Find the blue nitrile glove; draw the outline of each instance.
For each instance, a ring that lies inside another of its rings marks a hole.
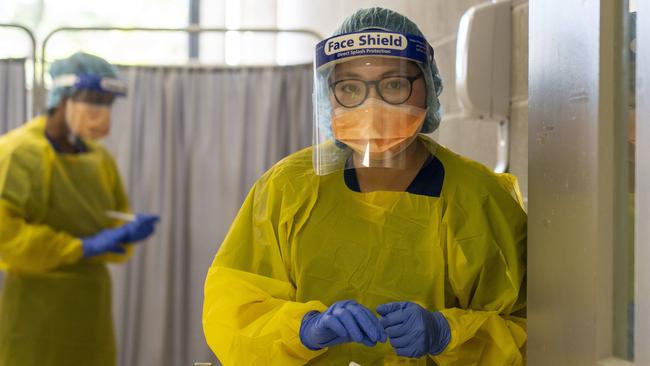
[[[335,303],[322,313],[315,311],[307,313],[303,318],[300,329],[300,339],[305,346],[312,350],[317,350],[334,345],[351,342],[358,342],[370,347],[374,346],[377,342],[386,342],[386,335],[377,318],[370,310],[352,300],[346,300]]]
[[[122,244],[127,242],[128,232],[124,225],[114,229],[106,229],[91,237],[82,238],[83,257],[89,257],[109,252],[118,253],[125,253],[125,250]]]
[[[381,305],[377,308],[377,313],[381,314],[380,323],[386,331],[392,346],[399,356],[415,358],[419,358],[427,354],[436,355],[441,353],[447,346],[450,340],[450,328],[448,322],[440,312],[432,312],[413,302],[394,302]]]
[[[145,239],[152,235],[155,229],[155,225],[159,220],[159,215],[140,214],[136,214],[136,220],[129,223],[124,226],[128,232],[126,242],[133,243],[144,240]]]

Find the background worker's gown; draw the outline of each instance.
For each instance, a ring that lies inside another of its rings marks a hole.
[[[496,175],[483,166],[465,159],[422,137],[438,165],[436,176],[430,177],[430,184],[440,186],[437,196],[398,192],[359,193],[347,188],[343,172],[318,177],[313,173],[311,148],[297,153],[278,163],[255,184],[243,205],[217,255],[206,279],[203,324],[207,342],[224,365],[348,365],[351,360],[363,365],[487,365],[491,366],[524,365],[526,334],[525,307],[526,218],[514,178],[508,175]],[[313,352],[300,344],[299,329],[304,314],[312,310],[321,310],[342,299],[353,299],[373,310],[380,304],[395,301],[414,301],[432,311],[441,310],[451,326],[451,342],[440,356],[417,359],[398,358],[388,342],[371,348],[353,342]]]
[[[82,259],[81,237],[90,236],[117,224],[105,216],[105,210],[128,210],[127,201],[117,169],[108,152],[98,145],[86,141],[88,152],[79,154],[57,154],[44,135],[45,117],[40,117],[0,138],[0,267],[7,271],[0,297],[0,366],[43,366],[72,365],[115,366],[115,348],[111,310],[111,290],[109,274],[104,261],[123,261],[128,255],[106,255],[89,259]]]

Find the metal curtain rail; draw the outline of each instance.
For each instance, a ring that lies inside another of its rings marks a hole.
[[[223,33],[230,32],[246,32],[269,33],[279,34],[280,33],[292,33],[305,34],[316,38],[321,41],[322,36],[316,32],[308,29],[287,29],[265,28],[242,28],[238,29],[216,28],[205,28],[198,26],[192,26],[181,28],[149,27],[116,27],[107,26],[103,27],[62,27],[54,30],[45,37],[41,46],[40,63],[40,83],[38,88],[34,87],[34,111],[37,105],[44,105],[41,102],[45,95],[45,66],[47,59],[47,47],[49,42],[54,35],[64,32],[104,31],[141,32],[181,32],[191,34],[197,34],[211,32]]]
[[[36,98],[34,98],[34,91],[38,88],[37,79],[37,74],[36,67],[37,63],[36,56],[37,45],[36,38],[31,30],[25,26],[19,24],[9,23],[0,23],[0,28],[10,28],[19,30],[25,33],[29,38],[31,43],[31,47],[30,49],[31,53],[30,57],[32,61],[32,100],[32,114],[35,114],[37,102]]]
[[[206,28],[194,26],[183,28],[161,28],[155,27],[151,28],[145,27],[63,27],[55,29],[46,36],[42,44],[41,53],[41,57],[40,82],[44,83],[46,56],[46,49],[49,41],[55,34],[63,32],[103,31],[145,32],[182,32],[191,34],[195,34],[211,32],[223,33],[230,32],[245,32],[268,33],[293,33],[304,34],[315,37],[317,40],[321,40],[322,36],[316,32],[308,29],[287,29],[265,28],[242,28],[238,29],[216,28]]]

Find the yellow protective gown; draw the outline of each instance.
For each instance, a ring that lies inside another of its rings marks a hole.
[[[263,175],[251,190],[207,274],[203,315],[203,325],[207,342],[224,365],[347,365],[352,361],[362,365],[443,365],[456,366],[487,365],[491,366],[524,365],[526,336],[525,307],[526,219],[514,177],[507,175],[496,175],[481,165],[461,157],[421,136],[422,141],[441,162],[446,172],[440,198],[401,192],[358,193],[346,188],[342,172],[319,177],[313,173],[311,148],[289,156]],[[303,316],[310,310],[324,311],[331,304],[343,299],[353,299],[373,310],[380,304],[395,301],[413,301],[432,311],[440,310],[451,326],[451,342],[440,356],[412,359],[397,357],[388,342],[371,348],[353,342],[313,352],[300,344],[299,329]]]
[[[104,215],[105,210],[128,211],[128,204],[116,166],[107,151],[98,145],[88,142],[89,152],[81,154],[56,154],[44,135],[45,117],[38,118],[0,138],[0,266],[7,271],[0,297],[0,366],[37,366],[78,365],[115,366],[115,349],[112,320],[110,278],[105,262],[126,260],[131,250],[124,255],[111,254],[83,260],[80,237],[93,235],[101,230],[118,225]]]

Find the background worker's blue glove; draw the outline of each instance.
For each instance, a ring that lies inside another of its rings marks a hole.
[[[381,316],[380,323],[384,328],[397,355],[405,357],[418,358],[427,354],[436,355],[444,351],[450,340],[450,330],[448,322],[440,312],[432,312],[413,302],[394,302],[381,305],[376,310]]]
[[[125,226],[122,226],[114,229],[106,229],[91,237],[82,238],[83,257],[89,257],[109,252],[118,253],[125,253],[125,249],[122,244],[128,242],[127,239],[129,233]]]
[[[336,302],[323,313],[315,311],[307,313],[303,318],[299,333],[302,343],[311,350],[317,350],[334,345],[351,342],[358,342],[370,347],[374,346],[377,342],[386,342],[386,335],[377,318],[369,309],[351,300]]]
[[[147,238],[152,235],[155,229],[155,225],[159,220],[159,216],[155,215],[143,214],[137,214],[135,220],[125,225],[124,226],[128,232],[126,242],[133,243],[143,240]]]

